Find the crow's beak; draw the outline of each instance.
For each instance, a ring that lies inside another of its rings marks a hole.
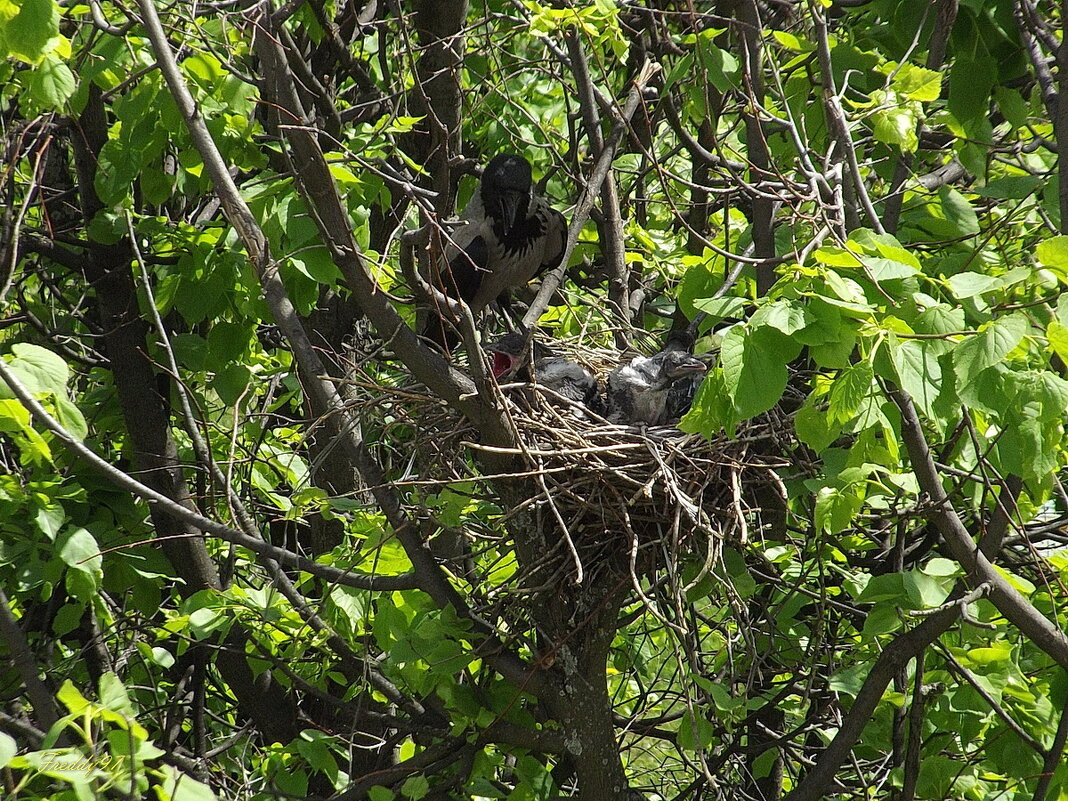
[[[707,371],[707,367],[703,362],[696,358],[690,358],[676,366],[672,372],[676,378],[688,375],[703,373]]]
[[[501,195],[501,203],[505,233],[507,234],[512,232],[518,222],[521,206],[526,201],[526,197],[521,193],[513,191],[507,191]]]

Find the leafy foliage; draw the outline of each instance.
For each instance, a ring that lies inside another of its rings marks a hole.
[[[1063,11],[1029,2],[742,3],[712,12],[667,2],[414,2],[411,9],[311,0],[244,12],[224,4],[160,8],[173,75],[153,33],[153,4],[0,0],[0,97],[4,142],[0,256],[0,588],[1,764],[8,793],[22,798],[231,797],[610,799],[631,789],[649,798],[1068,799],[1065,489],[1068,338],[1068,185],[1055,97],[1067,80],[1053,64]],[[653,352],[670,316],[697,329],[697,351],[713,363],[679,429],[711,441],[746,439],[757,425],[776,430],[774,482],[747,508],[734,487],[743,532],[720,550],[699,521],[667,571],[597,571],[618,556],[571,546],[591,577],[537,572],[565,549],[548,492],[495,457],[494,407],[464,373],[451,373],[381,320],[414,324],[418,293],[404,267],[407,234],[464,204],[475,189],[467,168],[505,150],[529,157],[546,197],[582,220],[557,301],[540,319],[556,338],[617,355],[622,344]],[[460,451],[464,476],[426,468],[426,451]],[[333,196],[347,219],[360,263],[327,212]],[[601,149],[615,150],[607,184],[589,185]],[[590,223],[579,213],[587,187],[598,203]],[[321,383],[344,390],[344,403],[327,404]],[[413,406],[417,391],[437,393],[434,408]],[[103,474],[79,445],[113,467]],[[176,83],[193,96],[193,120]]]

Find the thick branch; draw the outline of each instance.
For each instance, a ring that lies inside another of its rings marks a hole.
[[[990,599],[1003,615],[1064,668],[1068,670],[1068,637],[1019,593],[993,566],[987,557],[978,548],[954,509],[944,489],[932,457],[915,408],[910,397],[901,390],[891,390],[890,395],[902,413],[902,436],[921,490],[931,499],[934,522],[954,557],[969,572],[969,578],[976,583],[988,583],[991,587]]]

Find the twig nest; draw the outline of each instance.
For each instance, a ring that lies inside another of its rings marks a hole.
[[[784,495],[775,469],[787,464],[773,457],[787,425],[770,416],[746,425],[733,437],[706,438],[681,432],[673,426],[654,427],[614,425],[537,384],[508,384],[500,388],[502,405],[515,433],[516,447],[501,449],[478,442],[478,431],[463,417],[416,387],[393,391],[390,401],[379,397],[368,403],[365,415],[405,427],[414,454],[397,477],[432,488],[451,481],[523,479],[529,481],[526,507],[535,509],[547,542],[570,564],[571,579],[580,584],[591,568],[607,562],[636,576],[679,565],[680,557],[694,555],[707,566],[713,564],[725,539],[745,542],[759,524],[761,500]],[[522,466],[513,476],[479,476],[479,457],[491,453],[511,453]],[[602,378],[620,356],[585,351],[568,353]],[[379,454],[398,468],[398,433],[382,431],[376,439],[392,445],[395,451]]]

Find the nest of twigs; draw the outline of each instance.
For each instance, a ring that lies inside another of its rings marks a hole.
[[[471,480],[525,488],[525,498],[508,511],[505,517],[533,513],[550,547],[544,557],[570,565],[571,578],[577,582],[602,565],[644,576],[666,566],[679,566],[681,556],[695,555],[709,568],[718,558],[724,540],[744,542],[759,531],[768,499],[784,498],[785,492],[776,470],[785,466],[783,443],[792,427],[781,415],[769,414],[744,425],[732,436],[707,437],[684,433],[674,426],[647,427],[612,424],[535,383],[500,386],[500,400],[514,431],[515,447],[501,448],[478,442],[478,432],[469,421],[418,386],[383,390],[391,399],[373,398],[364,410],[390,426],[404,426],[410,434],[406,478],[429,487]],[[603,381],[608,371],[618,363],[619,353],[566,348],[556,341],[553,348],[582,363]],[[513,457],[514,473],[486,475],[479,467],[485,455]],[[384,431],[379,441],[397,441]]]

